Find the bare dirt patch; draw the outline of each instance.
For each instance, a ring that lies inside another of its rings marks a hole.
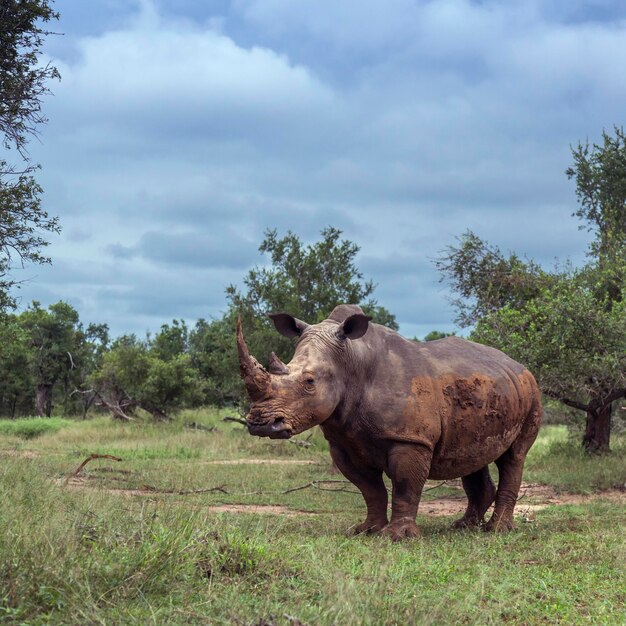
[[[291,509],[285,506],[273,505],[252,505],[231,504],[227,505],[214,505],[203,507],[204,510],[217,513],[231,513],[236,514],[249,513],[278,515],[287,517],[316,515],[315,512]],[[151,497],[176,494],[176,492],[163,491],[163,492],[148,488],[138,489],[110,488],[103,488],[98,491],[116,496],[135,497]],[[87,477],[71,477],[68,479],[57,479],[55,483],[74,490],[82,490],[86,488],[93,488],[93,484]]]
[[[551,486],[536,484],[523,484],[515,511],[516,515],[529,521],[533,519],[535,513],[549,506],[583,504],[596,500],[608,499],[613,502],[626,505],[626,492],[617,490],[604,491],[589,495],[565,494],[557,494]],[[268,505],[222,504],[202,507],[209,511],[217,513],[245,514],[250,513],[289,516],[308,516],[322,513],[292,509],[286,506]],[[461,515],[465,511],[466,499],[459,484],[458,487],[459,493],[430,499],[422,499],[419,510],[420,515],[448,516]],[[116,496],[154,498],[172,495],[190,495],[214,491],[224,491],[222,487],[194,490],[183,492],[157,489],[147,486],[139,489],[112,488],[99,488],[101,492]],[[96,487],[89,476],[73,476],[66,479],[56,479],[56,483],[70,489],[82,490]],[[457,484],[446,484],[447,487],[457,488]],[[345,491],[342,489],[328,489],[336,491]],[[343,482],[341,481],[325,481],[329,482]]]
[[[146,489],[109,488],[97,487],[89,477],[81,476],[76,477],[71,477],[67,479],[63,478],[57,479],[54,482],[61,486],[74,490],[96,489],[100,492],[114,495],[129,496],[155,496],[154,492]]]
[[[516,515],[527,518],[532,514],[551,506],[585,504],[595,500],[609,500],[613,502],[626,505],[626,492],[618,490],[609,490],[588,495],[557,493],[550,485],[532,484],[523,484],[521,488],[515,511]],[[459,485],[460,496],[452,496],[423,500],[420,504],[419,513],[440,516],[457,515],[465,512],[466,502]]]
[[[277,515],[290,517],[301,516],[308,516],[315,515],[318,513],[307,511],[289,509],[288,507],[272,505],[217,505],[205,507],[206,510],[217,513],[255,513]]]

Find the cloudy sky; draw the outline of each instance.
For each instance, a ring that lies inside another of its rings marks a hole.
[[[359,267],[378,284],[375,296],[397,316],[403,334],[422,336],[431,329],[452,330],[454,316],[431,260],[467,228],[496,245],[551,265],[555,258],[582,261],[588,238],[571,215],[575,207],[574,185],[563,173],[571,162],[570,144],[599,140],[602,129],[625,123],[626,108],[626,3],[618,0],[154,0],[56,0],[61,18],[45,49],[63,76],[44,106],[50,121],[30,151],[41,164],[46,209],[61,218],[63,231],[48,248],[54,265],[23,271],[22,304],[36,298],[46,305],[63,298],[76,306],[84,321],[108,321],[114,334],[154,330],[170,319],[220,316],[225,308],[224,288],[264,261],[258,250],[265,228],[290,229],[307,241],[314,241],[325,226],[335,225],[360,246]]]

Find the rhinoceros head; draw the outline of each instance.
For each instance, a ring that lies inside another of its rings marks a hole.
[[[237,342],[241,375],[252,403],[247,418],[249,432],[254,435],[286,439],[323,422],[331,415],[339,403],[346,385],[346,361],[349,357],[348,343],[363,336],[367,331],[370,317],[364,315],[360,308],[352,305],[340,305],[334,309],[330,317],[319,324],[309,325],[286,313],[270,315],[276,329],[285,336],[299,338],[293,359],[287,364],[282,363],[275,353],[271,354],[267,371],[250,353],[245,342],[240,320],[237,325]]]

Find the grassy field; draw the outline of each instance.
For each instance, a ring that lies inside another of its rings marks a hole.
[[[331,474],[327,448],[319,432],[311,436],[308,447],[250,437],[238,425],[221,422],[222,413],[184,412],[174,424],[119,424],[103,418],[82,422],[69,420],[0,422],[0,624],[212,624],[267,625],[368,624],[626,624],[626,505],[617,487],[626,481],[626,441],[615,441],[610,457],[586,457],[568,442],[564,427],[545,426],[528,460],[517,531],[500,537],[476,531],[452,532],[453,510],[464,508],[458,481],[429,485],[418,521],[423,537],[398,545],[376,537],[346,537],[345,530],[363,520],[363,499],[339,476]],[[92,454],[111,455],[123,460],[93,459],[74,477],[77,467]]]

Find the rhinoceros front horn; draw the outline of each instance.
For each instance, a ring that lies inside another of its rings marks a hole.
[[[254,357],[250,355],[249,351],[244,339],[240,317],[238,317],[237,324],[237,346],[239,358],[240,369],[240,373],[245,385],[251,400],[253,401],[261,399],[267,390],[270,383],[270,377],[268,373]]]

